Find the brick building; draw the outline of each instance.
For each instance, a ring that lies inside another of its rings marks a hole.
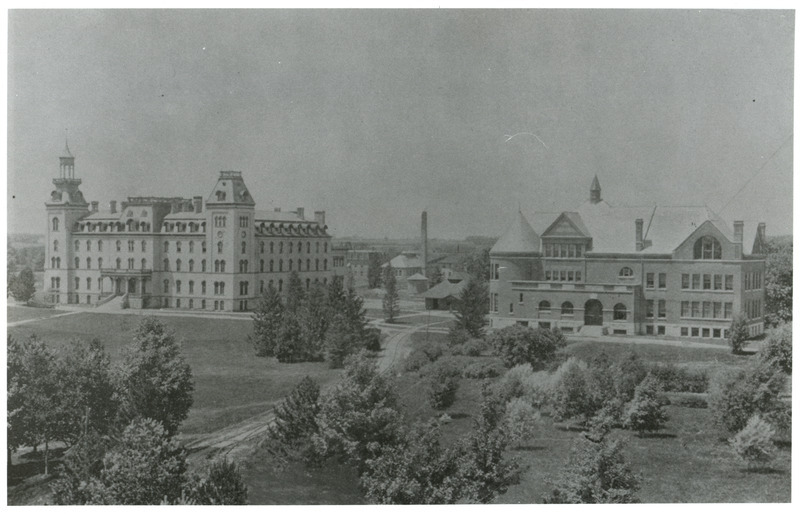
[[[707,207],[614,207],[602,200],[599,182],[596,176],[590,189],[590,199],[574,211],[534,214],[530,223],[521,211],[515,214],[512,224],[491,250],[490,317],[491,327],[500,328],[515,323],[561,329],[566,332],[655,335],[718,339],[726,337],[733,314],[740,312],[747,317],[751,337],[763,333],[764,285],[766,227],[763,223],[746,226],[742,221],[734,221],[732,229]]]
[[[60,161],[60,175],[53,180],[55,188],[46,204],[47,231],[44,285],[47,298],[53,303],[100,304],[120,296],[133,308],[171,308],[205,310],[244,311],[254,308],[254,301],[270,283],[283,292],[291,272],[296,270],[307,289],[313,283],[324,283],[344,275],[344,256],[333,251],[323,211],[315,211],[313,219],[306,219],[303,208],[290,212],[258,211],[240,172],[221,171],[209,197],[130,197],[120,203],[111,200],[107,209],[99,209],[99,202],[87,202],[79,188],[82,179],[75,178],[74,158],[66,146]]]

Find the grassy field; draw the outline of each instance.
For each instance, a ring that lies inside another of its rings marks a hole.
[[[7,322],[11,323],[14,322],[36,319],[42,319],[67,312],[67,311],[45,308],[39,308],[19,306],[9,306],[7,308]]]
[[[180,430],[186,434],[206,433],[247,418],[269,409],[276,402],[280,400],[306,375],[312,375],[320,383],[329,383],[339,375],[339,371],[329,369],[325,363],[279,364],[274,359],[256,358],[247,340],[253,324],[248,320],[211,319],[164,316],[162,320],[174,329],[179,339],[183,340],[183,352],[192,369],[195,381],[194,404]],[[70,339],[100,339],[113,359],[119,359],[125,346],[131,343],[133,330],[140,320],[140,316],[125,314],[82,313],[55,319],[39,321],[8,329],[13,337],[26,337],[33,333],[55,346],[67,344]]]

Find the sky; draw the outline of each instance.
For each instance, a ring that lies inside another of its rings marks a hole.
[[[67,133],[85,198],[105,204],[131,196],[209,196],[220,170],[240,170],[259,209],[325,210],[330,231],[338,237],[417,237],[421,210],[427,210],[431,238],[457,239],[472,235],[500,236],[516,211],[574,211],[588,196],[593,175],[598,175],[605,200],[612,205],[707,205],[727,220],[765,221],[769,235],[792,233],[792,196],[794,15],[793,11],[583,10],[269,10],[119,10],[9,11],[8,78],[8,232],[45,232],[44,203],[49,196]]]

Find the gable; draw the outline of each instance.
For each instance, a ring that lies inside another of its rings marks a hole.
[[[698,227],[673,251],[673,259],[694,260],[694,246],[697,240],[703,237],[708,236],[715,238],[720,243],[722,251],[721,260],[733,260],[737,259],[735,245],[711,220],[707,220]]]
[[[542,237],[578,237],[587,238],[591,237],[581,219],[579,214],[575,213],[562,213],[544,232]]]

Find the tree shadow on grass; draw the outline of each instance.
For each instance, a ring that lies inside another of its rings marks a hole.
[[[786,475],[786,470],[778,469],[768,466],[759,467],[747,468],[743,470],[746,473],[756,474],[773,475]]]
[[[792,442],[789,440],[779,440],[774,443],[779,449],[791,450],[792,446]]]
[[[522,451],[538,451],[545,450],[549,447],[538,445],[520,445],[512,448],[513,450]]]
[[[569,424],[571,425],[556,425],[556,429],[567,432],[582,432],[586,431],[586,427],[581,425],[573,425]]]
[[[456,419],[460,419],[469,418],[470,416],[469,414],[463,413],[453,413],[448,415],[454,420]]]
[[[667,433],[640,433],[636,436],[642,439],[672,439],[677,438],[677,434]]]

